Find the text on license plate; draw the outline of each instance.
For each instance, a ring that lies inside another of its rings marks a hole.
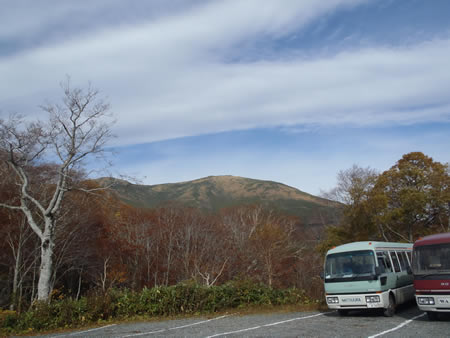
[[[362,298],[360,297],[343,297],[341,302],[356,303],[362,302]]]

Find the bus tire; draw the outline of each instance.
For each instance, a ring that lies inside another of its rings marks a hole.
[[[432,311],[428,311],[427,314],[427,316],[429,321],[433,321],[437,320],[438,315],[437,314],[437,313]]]
[[[348,314],[348,310],[344,309],[338,309],[338,314],[341,316],[347,316]]]
[[[383,315],[387,317],[392,317],[395,313],[395,309],[396,305],[394,296],[391,293],[389,296],[389,302],[388,307],[383,310]]]

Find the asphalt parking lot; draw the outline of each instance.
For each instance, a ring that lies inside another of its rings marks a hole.
[[[75,331],[70,333],[49,335],[45,337],[407,337],[448,337],[450,333],[450,314],[442,314],[438,321],[430,322],[425,314],[414,305],[408,305],[398,309],[396,314],[392,317],[384,317],[377,312],[352,312],[346,317],[340,317],[336,311],[322,312],[300,312],[242,315],[238,313],[231,313],[215,317],[201,317],[153,322],[128,323],[124,324],[111,324],[92,329]]]

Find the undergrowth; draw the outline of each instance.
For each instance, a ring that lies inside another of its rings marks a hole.
[[[38,303],[34,305],[27,311],[19,314],[11,311],[0,311],[0,333],[5,335],[74,328],[96,324],[103,321],[124,320],[140,317],[164,317],[182,315],[210,314],[231,309],[246,309],[257,306],[272,306],[309,305],[317,302],[307,297],[304,290],[294,288],[286,289],[274,289],[259,283],[248,281],[233,281],[220,286],[205,287],[193,282],[182,283],[174,286],[155,287],[150,289],[145,288],[139,292],[132,291],[127,289],[112,289],[105,293],[94,292],[77,300],[65,298],[53,300],[49,303]]]

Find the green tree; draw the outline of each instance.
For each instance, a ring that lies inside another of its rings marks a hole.
[[[385,239],[389,240],[413,242],[417,237],[435,232],[450,231],[449,226],[450,183],[448,170],[448,166],[437,162],[420,152],[412,152],[405,155],[392,167],[380,175],[372,191],[370,202],[375,220]]]

